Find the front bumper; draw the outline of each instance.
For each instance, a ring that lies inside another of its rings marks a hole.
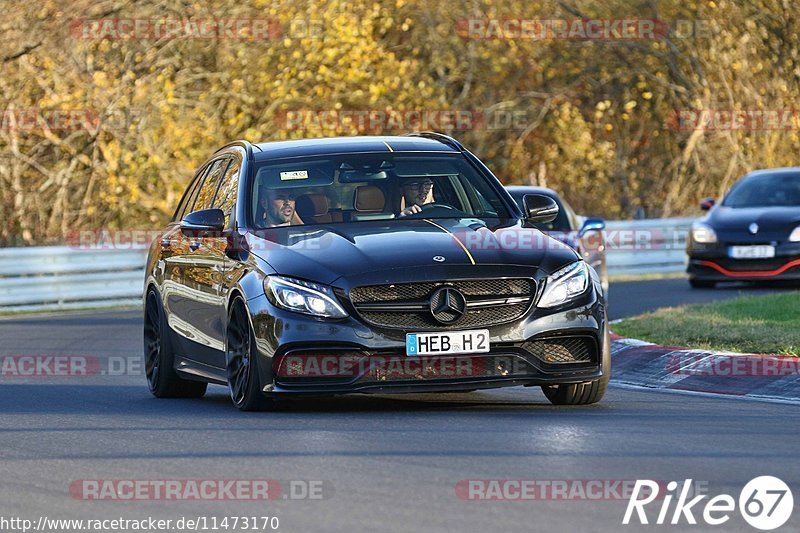
[[[729,257],[728,250],[730,243],[716,243],[708,245],[691,244],[687,252],[689,256],[687,271],[690,278],[694,279],[712,281],[748,281],[771,280],[800,280],[800,243],[773,243],[775,250],[775,257],[767,259],[734,259]]]
[[[354,393],[386,393],[464,391],[522,385],[527,386],[586,382],[601,378],[603,358],[611,356],[603,351],[607,325],[603,300],[599,295],[599,285],[593,285],[582,298],[565,308],[553,310],[530,309],[521,320],[511,323],[490,327],[490,353],[431,357],[405,355],[405,331],[384,329],[366,325],[353,315],[338,321],[316,319],[276,308],[263,296],[250,299],[249,304],[259,355],[259,370],[264,393],[271,395],[320,395]]]

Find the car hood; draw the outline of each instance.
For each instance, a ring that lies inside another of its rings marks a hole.
[[[754,237],[778,240],[786,239],[793,229],[800,224],[800,207],[769,207],[733,208],[721,205],[714,208],[708,215],[705,220],[720,236],[734,237],[739,236],[753,236],[748,227],[754,223],[758,225],[758,230]]]
[[[546,274],[580,258],[571,248],[533,228],[525,227],[517,220],[463,218],[459,219],[415,219],[282,227],[248,233],[248,243],[252,253],[267,263],[276,273],[330,284],[342,276],[350,277],[361,273],[392,270],[441,270],[443,275],[456,266],[477,267],[493,265],[509,265],[535,267]]]

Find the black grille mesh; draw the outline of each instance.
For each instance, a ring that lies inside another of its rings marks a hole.
[[[531,279],[514,279],[467,280],[448,282],[433,282],[366,286],[353,288],[350,292],[350,298],[353,304],[391,301],[398,300],[411,300],[428,298],[435,289],[444,286],[451,286],[457,288],[466,296],[517,296],[533,294],[534,283]]]
[[[526,311],[535,292],[535,282],[529,279],[518,278],[514,279],[466,280],[433,282],[366,286],[353,288],[350,292],[349,297],[363,319],[373,325],[384,328],[408,330],[421,329],[430,330],[447,329],[453,327],[487,327],[519,319]],[[393,311],[389,310],[371,311],[359,308],[360,304],[401,302],[405,301],[428,302],[435,291],[444,286],[453,287],[463,294],[467,302],[473,301],[477,298],[526,296],[528,300],[522,303],[504,304],[477,309],[469,309],[462,318],[451,324],[444,324],[434,319],[429,309],[418,311]]]
[[[538,359],[547,363],[566,363],[591,362],[596,359],[596,354],[597,350],[595,341],[589,337],[567,337],[563,338],[558,338],[542,339],[526,342],[520,347]]]
[[[393,329],[424,329],[429,330],[448,329],[453,325],[442,325],[434,320],[429,311],[421,312],[390,312],[382,311],[378,312],[366,311],[360,311],[361,316],[367,321],[377,326]],[[484,327],[502,323],[517,319],[523,315],[529,304],[524,303],[484,309],[468,311],[463,318],[455,323],[459,328],[478,327]]]

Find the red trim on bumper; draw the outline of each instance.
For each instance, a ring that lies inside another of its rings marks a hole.
[[[770,277],[779,275],[791,268],[796,266],[800,266],[800,258],[787,263],[781,267],[777,269],[769,271],[731,271],[711,261],[699,261],[699,265],[712,268],[724,275],[731,277]]]

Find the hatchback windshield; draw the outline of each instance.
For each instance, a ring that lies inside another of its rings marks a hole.
[[[800,173],[796,174],[779,173],[781,174],[769,174],[752,176],[745,179],[733,188],[723,203],[724,206],[736,208],[782,206],[800,206]]]
[[[509,213],[502,199],[488,181],[461,156],[386,154],[345,154],[311,158],[276,160],[257,164],[251,199],[254,227],[258,229],[278,226],[343,223],[377,220],[401,220],[405,218],[509,218]]]

